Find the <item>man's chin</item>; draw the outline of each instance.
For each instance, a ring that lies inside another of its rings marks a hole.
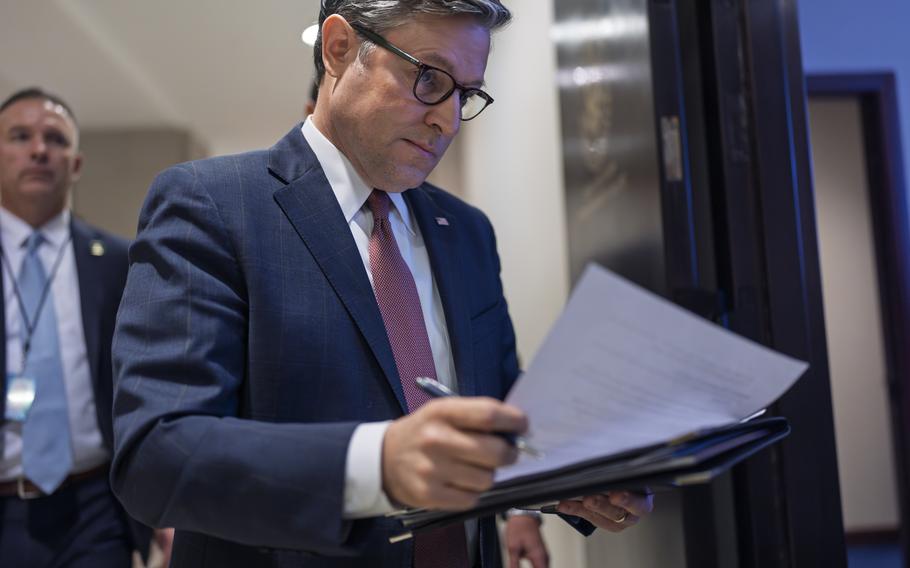
[[[23,195],[28,195],[41,196],[51,194],[55,192],[56,186],[52,180],[46,180],[42,178],[24,179],[19,185],[19,193]]]
[[[405,171],[400,171],[394,178],[389,180],[385,187],[380,188],[387,192],[394,193],[400,193],[410,189],[415,188],[423,184],[426,180],[430,172],[419,170],[410,169]]]
[[[14,200],[21,203],[41,204],[42,207],[57,203],[65,203],[67,198],[67,191],[58,187],[54,184],[38,183],[20,183],[13,195],[5,195],[5,200]]]

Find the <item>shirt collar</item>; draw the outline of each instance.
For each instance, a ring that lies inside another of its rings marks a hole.
[[[32,226],[0,205],[0,229],[4,243],[11,243],[15,246],[22,246],[30,235],[36,230],[41,233],[48,243],[55,249],[59,249],[66,241],[69,236],[71,211],[66,209],[35,230]]]
[[[306,140],[319,162],[346,220],[349,224],[363,207],[372,190],[361,178],[345,155],[316,127],[310,116],[306,118],[301,130]],[[401,193],[388,192],[394,210],[411,235],[416,234],[412,226],[412,222],[406,202]]]

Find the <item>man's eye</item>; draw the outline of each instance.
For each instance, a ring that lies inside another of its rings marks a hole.
[[[68,146],[69,143],[66,137],[61,134],[57,133],[51,133],[46,135],[45,139],[48,144],[52,144],[60,146]]]
[[[430,87],[438,84],[439,80],[439,72],[435,70],[431,69],[425,69],[420,77],[420,81],[424,86]]]
[[[436,94],[447,92],[452,88],[452,80],[450,76],[444,72],[438,69],[428,68],[424,72],[421,78],[421,87],[427,91]]]

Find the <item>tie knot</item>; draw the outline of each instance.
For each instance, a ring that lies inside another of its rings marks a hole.
[[[390,199],[387,193],[383,191],[374,189],[368,198],[367,203],[375,219],[387,219],[388,217],[390,206]]]
[[[28,236],[23,245],[26,249],[26,253],[30,255],[34,254],[38,248],[45,240],[43,236],[40,232],[36,231]]]

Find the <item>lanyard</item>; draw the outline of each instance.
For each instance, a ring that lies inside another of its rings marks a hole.
[[[12,270],[11,264],[4,251],[0,246],[0,258],[9,275],[13,285],[13,290],[19,307],[22,320],[26,331],[23,343],[22,371],[24,371],[31,346],[31,340],[49,293],[52,284],[55,279],[64,254],[72,238],[72,234],[70,233],[58,252],[52,267],[51,273],[46,282],[40,296],[35,310],[34,319],[29,319],[19,287],[17,279]],[[39,257],[37,262],[42,262]],[[36,249],[35,254],[38,254]]]

